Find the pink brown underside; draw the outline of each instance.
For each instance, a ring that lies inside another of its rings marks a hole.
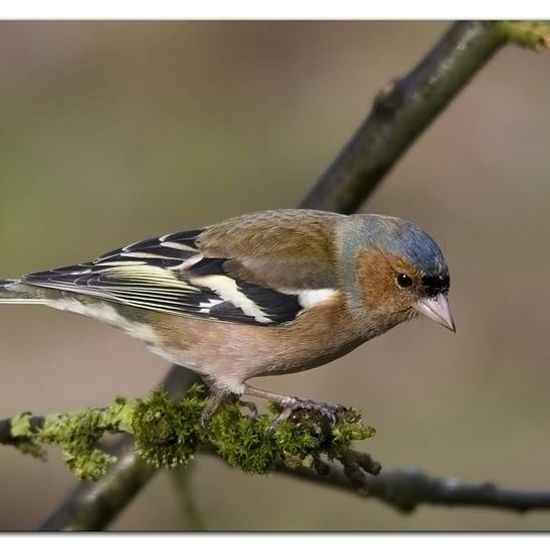
[[[281,374],[316,367],[346,353],[367,339],[363,325],[344,315],[345,309],[342,298],[338,296],[326,304],[302,313],[297,320],[285,326],[274,327],[227,323],[178,317],[157,313],[148,313],[159,340],[159,346],[174,353],[174,360],[214,379],[222,380],[224,385],[239,385],[246,380],[255,376]]]

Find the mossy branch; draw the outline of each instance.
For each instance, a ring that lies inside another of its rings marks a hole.
[[[206,402],[204,388],[196,384],[180,398],[171,400],[166,392],[159,390],[142,399],[117,398],[109,407],[98,409],[83,409],[73,413],[55,414],[39,417],[24,413],[13,418],[0,421],[0,443],[8,444],[42,459],[46,457],[44,444],[56,444],[62,449],[65,462],[72,472],[81,479],[96,481],[104,476],[108,466],[116,461],[116,457],[102,449],[100,445],[101,438],[108,433],[126,433],[133,437],[136,452],[148,463],[156,468],[171,468],[189,463],[197,452],[205,449],[220,456],[231,466],[249,473],[262,474],[278,469],[283,465],[288,468],[305,467],[317,470],[323,457],[341,462],[347,472],[351,481],[358,485],[357,465],[366,472],[377,474],[381,467],[367,455],[359,455],[351,449],[351,443],[371,437],[375,434],[373,428],[363,425],[360,414],[355,409],[344,409],[336,414],[336,421],[333,426],[323,416],[312,411],[298,410],[292,413],[289,418],[279,421],[280,409],[273,403],[266,414],[251,416],[244,414],[238,402],[233,402],[221,408],[204,424],[200,417]]]
[[[338,413],[335,425],[329,424],[326,418],[312,411],[296,411],[288,419],[277,421],[281,410],[274,404],[267,413],[253,417],[244,414],[237,402],[229,403],[203,425],[201,414],[206,402],[202,386],[195,385],[182,397],[173,400],[161,389],[142,399],[117,398],[109,407],[101,409],[85,409],[66,414],[53,414],[42,417],[26,413],[0,421],[0,443],[10,445],[45,460],[44,444],[55,444],[61,447],[66,464],[77,477],[93,481],[101,480],[109,465],[117,461],[116,457],[101,448],[100,439],[107,433],[128,433],[134,438],[134,449],[151,469],[187,466],[197,452],[213,453],[231,466],[251,474],[264,474],[274,471],[284,472],[298,478],[355,491],[361,496],[370,495],[404,512],[411,512],[420,504],[443,504],[449,506],[481,506],[521,512],[550,509],[550,493],[543,491],[525,491],[500,488],[490,483],[470,484],[451,479],[437,478],[416,470],[394,470],[379,474],[381,467],[369,454],[352,449],[353,442],[374,436],[374,429],[362,424],[360,415],[353,409],[345,409]]]
[[[550,22],[546,21],[502,21],[498,23],[501,32],[506,40],[519,46],[536,50],[540,50],[550,48]]]

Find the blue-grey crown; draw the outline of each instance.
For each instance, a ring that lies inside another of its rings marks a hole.
[[[364,246],[366,242],[370,245],[397,256],[403,259],[412,265],[424,276],[428,278],[434,277],[448,279],[448,268],[444,257],[438,245],[428,234],[412,222],[399,218],[373,214],[350,216],[345,232],[348,252],[357,251]]]
[[[377,215],[364,215],[365,229],[369,240],[378,247],[404,259],[426,276],[438,276],[448,274],[448,269],[443,255],[438,245],[427,233],[411,222],[400,218]]]

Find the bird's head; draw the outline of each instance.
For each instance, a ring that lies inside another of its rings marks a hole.
[[[363,310],[369,318],[388,325],[385,330],[420,313],[448,329],[454,332],[455,326],[449,307],[447,297],[450,279],[447,264],[439,247],[430,236],[413,223],[399,218],[377,215],[356,215],[344,230],[343,247],[343,256],[349,264],[343,275],[351,278],[346,286],[352,289],[350,299],[354,310]]]

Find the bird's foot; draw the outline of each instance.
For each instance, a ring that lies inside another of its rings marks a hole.
[[[202,412],[201,417],[201,423],[203,427],[205,426],[217,410],[224,405],[230,400],[231,396],[225,393],[213,391],[211,391],[205,406]]]
[[[309,412],[323,420],[323,424],[328,424],[331,429],[335,426],[339,413],[343,412],[347,410],[344,406],[304,399],[292,396],[286,396],[246,385],[244,394],[269,400],[278,404],[283,409],[275,422],[277,424],[282,421],[291,417],[295,418],[301,414]]]
[[[204,427],[217,410],[221,407],[232,401],[236,402],[242,407],[248,409],[250,418],[255,419],[259,416],[258,409],[254,402],[240,400],[238,396],[230,394],[216,392],[212,392],[209,397],[201,416],[201,422]]]
[[[257,419],[259,415],[258,409],[255,403],[250,401],[246,401],[240,400],[239,402],[240,406],[246,408],[249,412],[249,416],[253,419]]]
[[[279,402],[284,409],[278,419],[279,422],[291,417],[295,413],[301,411],[310,411],[327,420],[332,428],[336,423],[338,414],[346,410],[345,406],[332,404],[331,403],[319,402],[307,399],[302,399],[295,397],[284,397]]]

